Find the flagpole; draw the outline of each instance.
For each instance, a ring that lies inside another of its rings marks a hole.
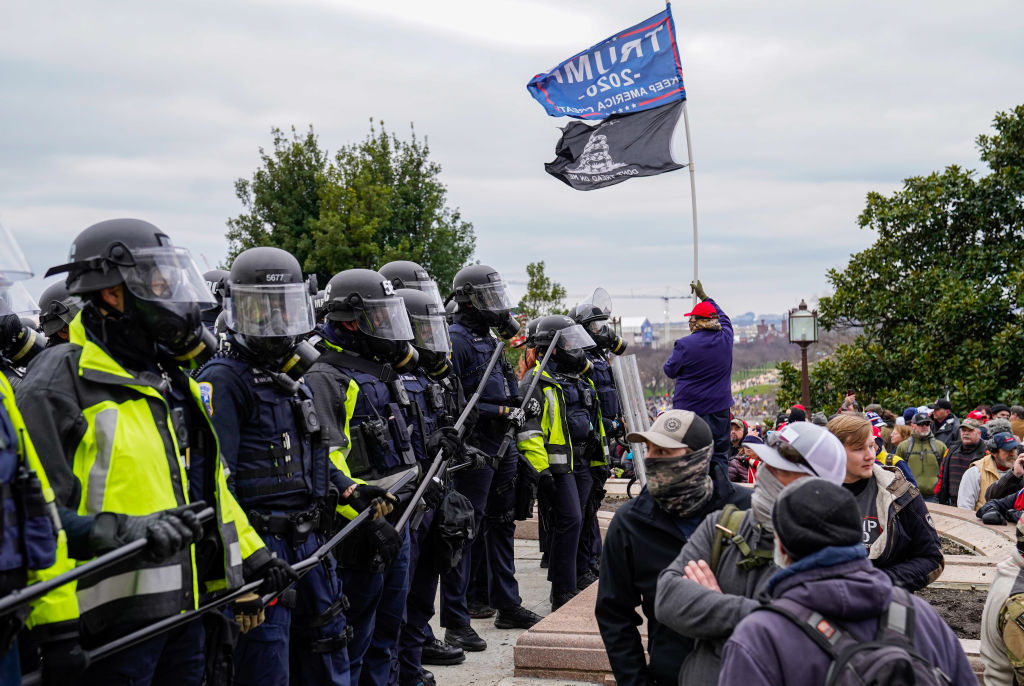
[[[697,213],[693,156],[689,123],[687,105],[685,100],[682,105],[688,158],[688,165],[690,184],[692,213],[693,235],[693,280],[695,281],[699,278],[698,273],[698,234]],[[693,305],[695,308],[697,301],[697,296],[695,292],[693,295]]]

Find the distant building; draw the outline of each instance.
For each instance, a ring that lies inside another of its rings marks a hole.
[[[628,344],[648,348],[655,347],[655,338],[654,327],[648,318],[640,316],[641,317],[625,317],[621,318],[621,336]]]

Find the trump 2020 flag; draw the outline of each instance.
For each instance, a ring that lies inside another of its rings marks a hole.
[[[648,19],[620,32],[566,60],[550,71],[533,77],[527,85],[528,91],[545,109],[549,115],[598,120],[616,114],[640,111],[658,107],[674,100],[684,100],[686,96],[675,37],[675,29],[669,6],[665,10]]]
[[[616,184],[634,177],[655,175],[685,167],[672,159],[670,147],[672,135],[682,107],[682,101],[677,101],[658,108],[635,113],[611,115],[596,126],[574,121],[563,127],[563,134],[556,146],[556,160],[544,165],[547,172],[577,190],[591,190]]]

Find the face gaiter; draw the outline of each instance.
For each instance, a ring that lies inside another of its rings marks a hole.
[[[680,457],[668,458],[646,458],[644,462],[647,478],[647,488],[658,505],[667,512],[679,517],[688,517],[698,512],[711,500],[713,493],[713,483],[709,473],[709,466],[713,445]]]
[[[773,531],[771,517],[774,504],[784,486],[768,468],[766,464],[762,462],[757,471],[756,480],[751,498],[751,505],[755,518],[762,527],[769,531]]]

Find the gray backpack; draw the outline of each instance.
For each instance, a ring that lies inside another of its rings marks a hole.
[[[951,684],[950,678],[920,654],[913,645],[914,623],[913,597],[904,589],[894,586],[892,600],[886,613],[879,618],[879,627],[872,641],[860,641],[844,628],[821,615],[791,600],[780,598],[763,605],[759,609],[773,612],[786,618],[802,629],[804,633],[829,655],[832,661],[825,682],[826,686],[944,686]]]

